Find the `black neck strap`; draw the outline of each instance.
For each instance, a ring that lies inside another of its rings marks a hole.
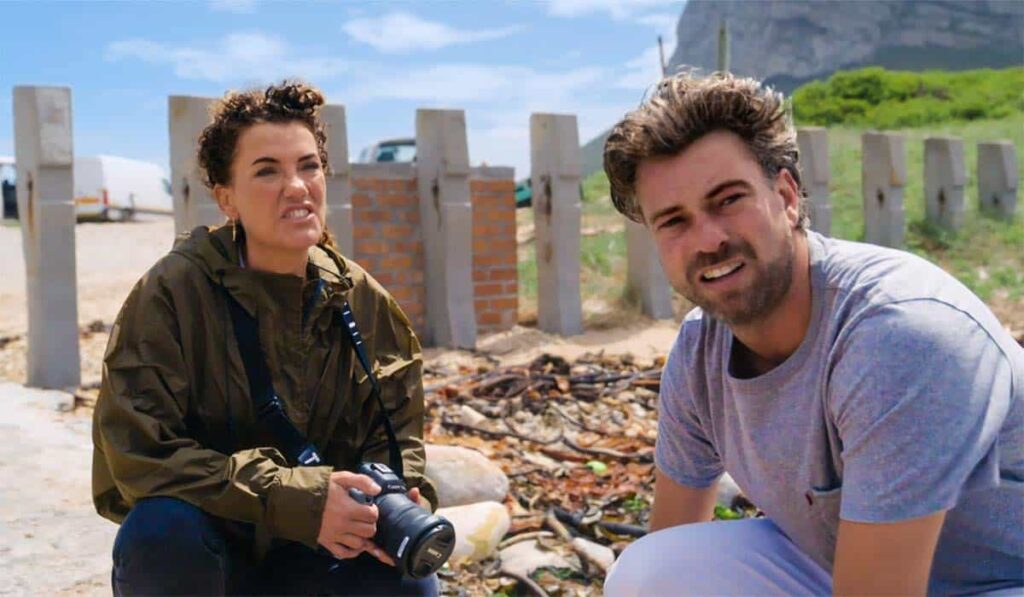
[[[287,416],[272,386],[272,381],[260,346],[257,321],[225,290],[228,304],[239,349],[243,362],[258,420],[264,423],[277,438],[289,459],[303,466],[322,464],[322,459],[316,449],[295,426]],[[350,306],[346,300],[342,308],[344,327],[359,361],[371,384],[371,392],[375,396],[381,411],[389,446],[390,466],[395,473],[404,478],[403,461],[400,448],[386,407],[380,393],[380,387],[371,367]]]

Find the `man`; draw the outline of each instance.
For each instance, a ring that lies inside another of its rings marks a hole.
[[[977,297],[939,268],[904,252],[826,238],[808,230],[794,135],[781,98],[753,80],[718,74],[705,78],[683,75],[663,80],[651,98],[614,128],[605,146],[604,162],[616,208],[650,230],[671,286],[698,306],[685,320],[663,371],[651,533],[626,550],[605,581],[608,595],[747,594],[891,594],[1020,592],[1024,577],[1024,352]],[[718,477],[726,470],[768,518],[738,522],[711,522]]]

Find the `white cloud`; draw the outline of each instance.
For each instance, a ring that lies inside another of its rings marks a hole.
[[[238,14],[250,14],[255,12],[256,4],[256,0],[210,0],[210,9],[217,12],[228,12]]]
[[[403,11],[394,11],[378,18],[370,17],[355,18],[349,21],[341,28],[354,39],[367,44],[383,53],[395,54],[425,50],[434,50],[454,45],[504,38],[522,29],[518,26],[510,26],[499,28],[472,30],[461,30],[439,22],[427,20]]]
[[[299,77],[310,79],[329,77],[344,70],[344,64],[336,58],[311,56],[292,51],[283,39],[259,33],[235,33],[227,35],[216,47],[191,47],[160,43],[144,39],[131,39],[112,42],[107,47],[105,56],[108,61],[135,59],[149,63],[170,65],[178,78],[218,82],[237,81],[265,81],[287,77]]]
[[[626,63],[626,72],[621,76],[616,78],[616,84],[619,88],[628,89],[645,90],[662,78],[661,68],[659,64],[660,58],[658,47],[652,45],[640,55]],[[667,54],[669,50],[666,47],[666,61],[670,58]]]
[[[542,99],[553,100],[568,98],[589,87],[600,84],[608,77],[603,69],[592,67],[546,72],[523,66],[494,66],[478,64],[443,64],[430,67],[391,72],[381,68],[366,69],[361,74],[357,74],[348,92],[343,94],[346,102],[359,103],[383,99],[429,102],[442,104],[474,102],[495,102],[503,104]]]
[[[551,0],[548,5],[551,16],[568,17],[577,17],[595,13],[605,12],[612,18],[616,20],[635,20],[639,12],[646,11],[654,7],[662,8],[672,6],[678,7],[685,3],[678,0]]]

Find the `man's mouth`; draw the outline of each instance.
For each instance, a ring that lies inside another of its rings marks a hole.
[[[727,277],[735,273],[744,267],[743,261],[735,261],[730,263],[724,264],[704,271],[700,276],[700,280],[704,282],[714,282]]]

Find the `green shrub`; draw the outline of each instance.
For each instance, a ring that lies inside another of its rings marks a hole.
[[[934,71],[917,72],[889,71],[880,67],[869,67],[856,70],[835,72],[827,81],[813,81],[797,89],[792,96],[795,120],[802,125],[845,125],[886,129],[923,126],[938,123],[1004,118],[1024,111],[1024,68],[1018,67],[999,70],[986,69],[956,72]]]

